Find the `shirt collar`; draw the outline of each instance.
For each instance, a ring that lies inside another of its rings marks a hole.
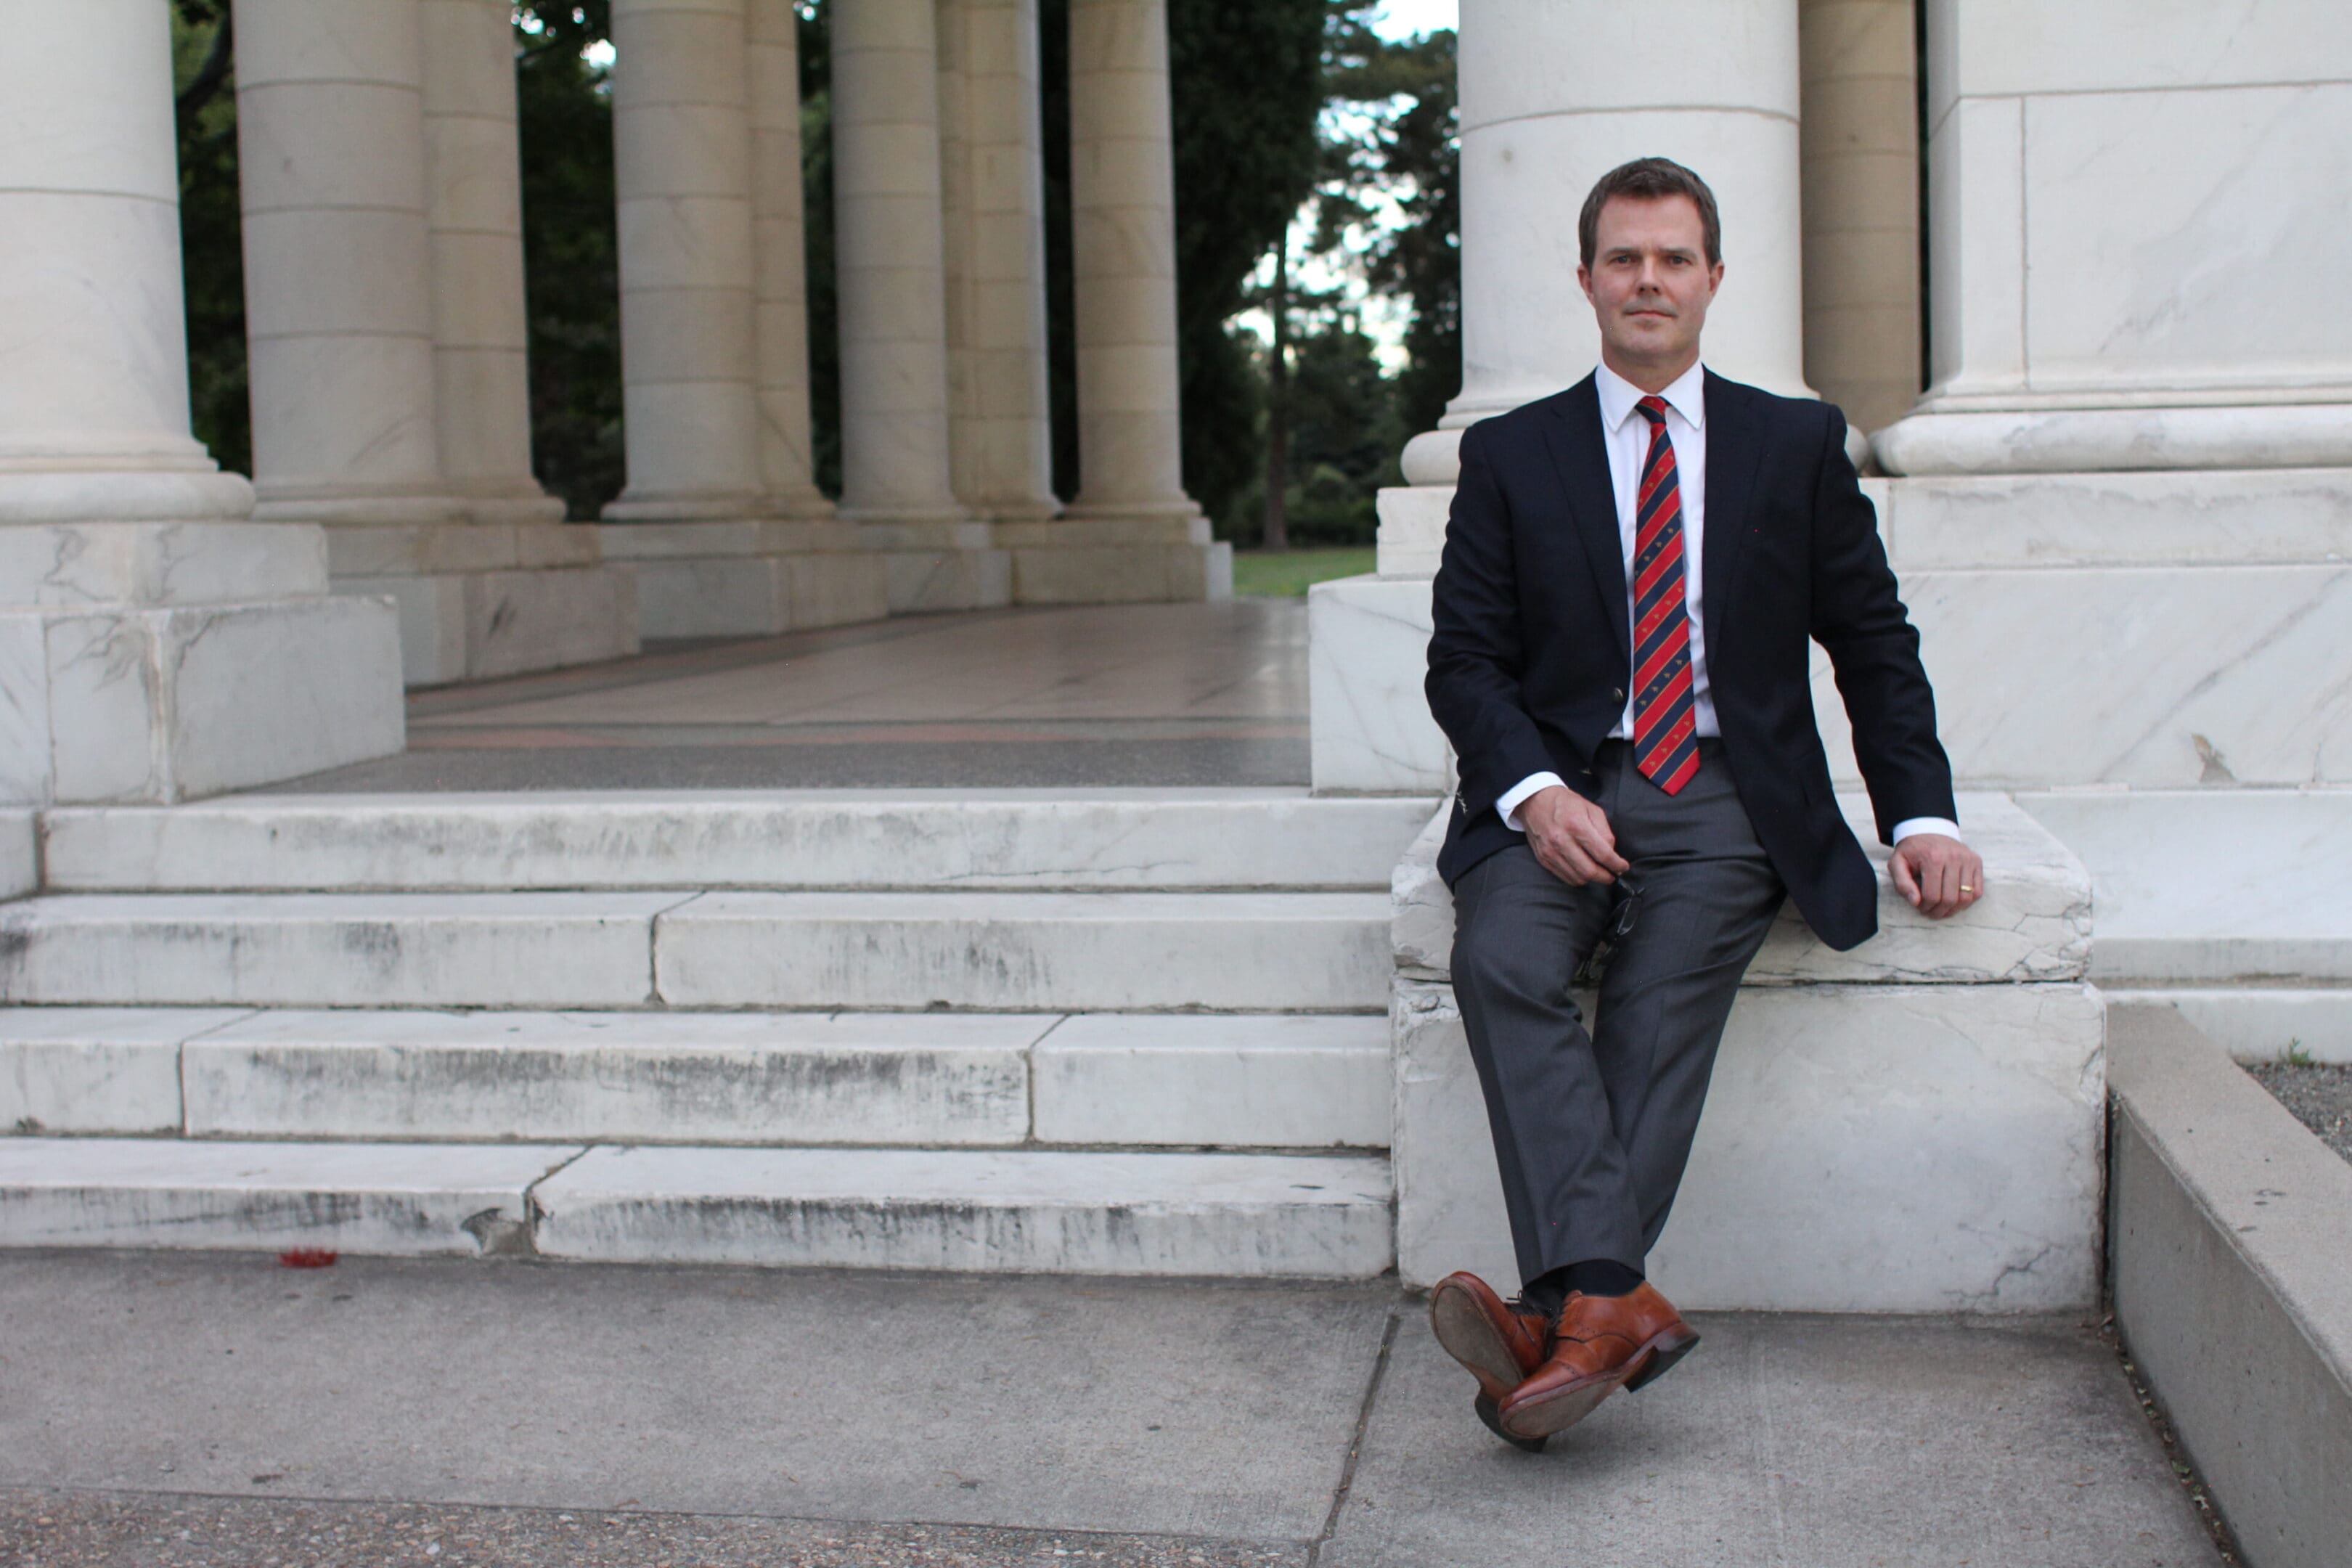
[[[1612,432],[1622,427],[1627,419],[1634,416],[1636,403],[1647,394],[1603,363],[1596,366],[1595,378],[1604,426]],[[1693,428],[1703,430],[1705,422],[1704,363],[1696,363],[1659,395]]]

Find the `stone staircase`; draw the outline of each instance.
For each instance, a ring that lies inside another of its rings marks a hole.
[[[1435,804],[1423,799],[1313,799],[1297,790],[245,795],[170,808],[59,808],[40,816],[40,889],[0,907],[0,1243],[150,1245],[1086,1272],[1357,1277],[1391,1267],[1390,871]]]

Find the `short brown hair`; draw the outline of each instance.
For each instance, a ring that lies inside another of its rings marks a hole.
[[[1581,263],[1589,268],[1596,257],[1598,220],[1607,202],[1616,196],[1654,199],[1682,195],[1693,200],[1701,217],[1706,262],[1711,268],[1721,263],[1721,226],[1716,200],[1709,187],[1695,172],[1670,160],[1654,156],[1637,159],[1620,165],[1602,176],[1587,197],[1579,218],[1579,234]]]

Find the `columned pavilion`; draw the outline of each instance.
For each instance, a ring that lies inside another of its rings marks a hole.
[[[835,505],[811,481],[795,34],[791,0],[616,0],[614,77],[628,484],[594,527],[566,526],[530,473],[513,52],[503,0],[237,0],[237,47],[255,474],[223,474],[188,434],[166,0],[7,0],[0,178],[0,647],[10,725],[0,799],[169,800],[286,777],[398,748],[400,689],[626,655],[645,637],[764,635],[931,609],[1218,597],[1230,570],[1180,477],[1165,0],[1073,0],[1070,82],[1082,492],[1065,507],[1049,487],[1038,38],[1034,0],[835,0],[835,120],[845,492]],[[2352,462],[2352,347],[2335,313],[2287,310],[2217,258],[2296,268],[2352,260],[2313,198],[2347,172],[2341,25],[2273,7],[2234,30],[2183,16],[2155,26],[2122,0],[2050,10],[2018,0],[1694,0],[1643,11],[1563,0],[1465,0],[1462,25],[1465,386],[1383,501],[1380,575],[1318,595],[1318,785],[1417,790],[1444,783],[1444,752],[1415,696],[1418,638],[1462,426],[1581,375],[1595,344],[1570,282],[1580,193],[1622,156],[1662,151],[1705,171],[1721,195],[1732,269],[1707,343],[1723,373],[1847,407],[1921,621],[1965,775],[1987,784],[2321,783],[2340,777],[2347,651],[2271,637],[2342,594],[2340,476]],[[2126,649],[2148,616],[2176,630],[2154,673]],[[2054,667],[2123,695],[2092,706],[2033,673]],[[2287,714],[2267,692],[2311,689],[2325,711]]]

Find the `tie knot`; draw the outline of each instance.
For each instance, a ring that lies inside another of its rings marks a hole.
[[[1662,397],[1653,395],[1641,398],[1636,405],[1636,410],[1654,426],[1663,426],[1667,405]]]

